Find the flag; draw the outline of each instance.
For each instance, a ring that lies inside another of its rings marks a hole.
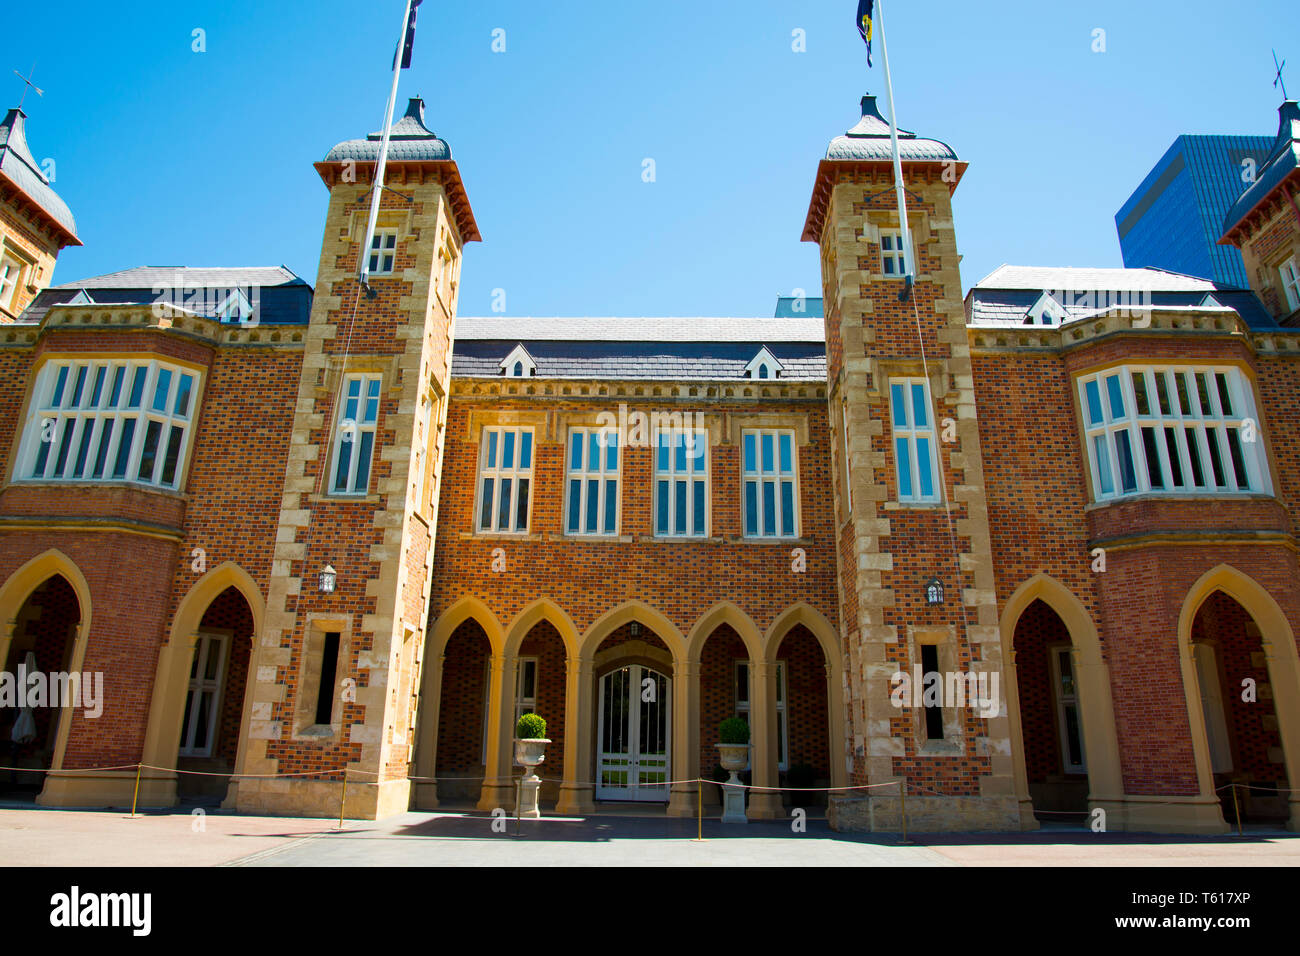
[[[411,0],[411,5],[408,20],[406,25],[404,42],[401,51],[401,69],[407,69],[411,66],[417,14],[417,8],[423,0]]]
[[[872,66],[871,45],[873,34],[873,12],[874,0],[859,0],[856,23],[859,32],[867,48],[867,58],[868,66]]]

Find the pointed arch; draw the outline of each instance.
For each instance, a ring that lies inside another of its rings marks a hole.
[[[543,621],[547,621],[555,627],[563,641],[567,656],[571,658],[577,656],[580,640],[580,636],[572,620],[566,612],[556,604],[547,598],[539,598],[520,611],[506,630],[504,646],[507,656],[515,656],[533,626]]]
[[[430,629],[426,655],[435,659],[444,653],[448,640],[459,626],[472,618],[480,625],[488,639],[494,655],[502,655],[505,647],[505,632],[495,615],[482,600],[472,595],[463,595],[441,614]]]
[[[744,644],[751,660],[758,661],[763,659],[763,638],[752,618],[731,601],[721,601],[702,614],[686,637],[687,660],[699,661],[704,646],[708,639],[719,626],[728,625],[736,632]]]
[[[1063,584],[1045,573],[1038,573],[1021,584],[1006,601],[1000,621],[1002,659],[1007,670],[1015,676],[1014,638],[1023,611],[1040,599],[1058,616],[1069,634],[1074,650],[1088,772],[1090,806],[1115,805],[1122,802],[1124,793],[1108,665],[1103,658],[1099,634],[1088,611],[1074,593]],[[1015,790],[1023,810],[1032,815],[1021,824],[1028,824],[1033,818],[1028,789],[1017,680],[1007,680],[1006,696],[1011,735]]]
[[[1178,622],[1178,643],[1181,671],[1201,795],[1214,796],[1213,774],[1204,712],[1191,644],[1192,629],[1199,609],[1215,593],[1221,591],[1238,603],[1250,616],[1258,628],[1271,686],[1289,786],[1295,789],[1300,778],[1300,658],[1293,629],[1284,611],[1267,591],[1249,575],[1228,564],[1221,564],[1206,572],[1191,586],[1183,603]],[[1290,830],[1300,830],[1300,795],[1291,793]]]
[[[72,589],[78,602],[79,620],[76,629],[69,666],[71,673],[83,670],[92,618],[92,604],[90,587],[83,573],[70,557],[57,548],[51,548],[32,558],[11,574],[0,588],[0,619],[4,625],[0,635],[0,669],[4,666],[8,658],[18,614],[28,597],[46,580],[56,575],[62,577]],[[62,768],[71,722],[67,719],[60,719],[51,765],[54,770]]]
[[[685,660],[687,653],[687,640],[672,621],[648,604],[635,600],[629,600],[611,609],[596,619],[584,634],[579,646],[579,655],[584,658],[590,658],[594,656],[602,641],[623,624],[636,620],[649,627],[667,645],[676,663]]]
[[[142,761],[151,767],[173,768],[176,764],[193,655],[203,617],[212,602],[231,587],[239,592],[250,610],[253,621],[253,660],[249,660],[252,672],[256,655],[256,646],[265,618],[265,603],[260,589],[252,577],[238,564],[229,561],[209,570],[194,583],[178,605],[165,643],[159,651]],[[176,800],[174,777],[165,777],[160,785],[151,781],[146,788],[149,804],[175,805]],[[235,772],[242,771],[252,695],[246,692],[242,707],[239,742]]]

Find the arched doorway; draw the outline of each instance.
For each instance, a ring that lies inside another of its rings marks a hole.
[[[517,651],[513,709],[505,715],[509,723],[509,734],[512,739],[519,716],[532,711],[546,720],[546,737],[552,741],[546,748],[545,761],[536,771],[543,779],[538,800],[545,806],[558,800],[566,750],[566,649],[564,640],[553,623],[542,619],[528,630]]]
[[[745,644],[737,630],[729,624],[720,624],[708,635],[699,651],[699,733],[698,764],[701,778],[720,783],[730,776],[721,767],[716,745],[719,741],[719,723],[730,717],[740,717],[750,724],[752,743],[757,713],[757,693],[762,691],[756,676],[751,673],[751,662],[755,656]],[[703,790],[704,801],[713,807],[721,803],[720,787],[706,785]],[[739,777],[747,784],[753,783],[753,755],[751,751],[751,763]]]
[[[229,777],[236,769],[254,630],[254,613],[238,588],[230,586],[215,597],[202,615],[194,640],[184,704],[180,714],[181,727],[177,752],[177,794],[184,802],[205,804],[219,802],[229,790]]]
[[[595,793],[596,800],[668,803],[673,754],[672,655],[667,645],[643,623],[634,619],[618,627],[601,642],[594,656],[596,714]]]
[[[12,798],[35,799],[45,783],[44,769],[55,766],[59,735],[80,701],[55,699],[48,676],[72,671],[74,652],[82,611],[75,590],[63,574],[53,574],[34,588],[15,613],[13,632],[3,668],[7,687],[0,696],[0,751],[5,766],[24,768],[16,771],[0,771],[0,792]],[[71,689],[70,682],[54,682],[63,688]]]
[[[1086,814],[1089,805],[1088,756],[1084,734],[1084,718],[1077,672],[1077,658],[1069,630],[1058,614],[1043,600],[1036,599],[1024,610],[1016,624],[1013,644],[1016,667],[1025,768],[1028,788],[1036,815],[1042,815],[1043,822],[1067,822],[1072,814]]]
[[[437,724],[435,775],[437,779],[437,799],[441,805],[473,803],[480,799],[488,758],[490,661],[493,652],[488,636],[477,620],[468,617],[455,628],[448,640],[443,655]]]
[[[800,624],[790,629],[781,640],[776,650],[776,698],[773,709],[777,735],[777,766],[784,784],[792,789],[785,791],[786,806],[825,806],[827,794],[810,792],[798,788],[829,787],[831,783],[829,740],[830,716],[827,681],[827,663],[821,644],[808,628]]]
[[[1211,772],[1225,820],[1235,826],[1236,822],[1281,825],[1289,818],[1287,792],[1290,787],[1274,693],[1285,690],[1272,685],[1259,626],[1244,607],[1224,591],[1215,591],[1200,605],[1193,620],[1190,638],[1197,688],[1205,728]]]

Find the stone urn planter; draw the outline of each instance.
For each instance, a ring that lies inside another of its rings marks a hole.
[[[520,780],[517,798],[517,817],[537,818],[541,816],[538,802],[541,780],[534,769],[543,763],[545,758],[545,748],[551,741],[545,737],[545,721],[537,714],[523,714],[518,722],[515,743],[515,762],[526,769]]]
[[[725,823],[747,823],[744,790],[737,774],[749,764],[749,728],[747,722],[739,718],[728,718],[719,725],[720,742],[714,746],[718,749],[720,764],[730,775],[726,783],[721,785],[723,809],[721,821]]]

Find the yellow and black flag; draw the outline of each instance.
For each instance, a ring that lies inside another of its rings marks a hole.
[[[871,51],[871,46],[873,34],[873,12],[874,0],[859,0],[856,21],[858,30],[867,48],[867,58],[868,66],[872,66]]]

